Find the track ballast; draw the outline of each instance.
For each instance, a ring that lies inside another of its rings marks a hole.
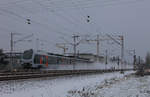
[[[124,70],[120,69],[107,69],[109,70],[102,69],[104,70],[100,69],[102,70],[57,70],[41,71],[26,71],[10,72],[0,73],[0,81],[16,80],[25,79],[39,78],[44,77],[55,77],[59,76],[72,75],[78,75],[85,74],[100,73],[107,73],[121,71],[129,71],[134,69],[122,69]]]

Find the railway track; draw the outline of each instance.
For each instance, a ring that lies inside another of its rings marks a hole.
[[[41,71],[25,71],[11,72],[7,72],[3,73],[5,72],[2,73],[1,71],[0,76],[0,81],[16,80],[25,79],[37,78],[46,77],[55,77],[59,76],[72,75],[86,74],[99,73],[107,73],[112,72],[121,71],[123,70],[121,69],[111,69],[107,70],[57,70]],[[127,71],[132,70],[134,69],[124,69],[123,71]]]

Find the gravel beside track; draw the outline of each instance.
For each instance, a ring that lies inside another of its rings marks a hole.
[[[38,70],[34,71],[25,71],[11,72],[7,72],[3,73],[5,72],[2,73],[1,71],[0,76],[0,81],[14,80],[25,79],[37,78],[44,77],[55,77],[59,76],[72,75],[86,74],[97,73],[104,73],[113,72],[122,71],[121,69],[111,69],[107,70],[57,70],[41,71],[36,71]],[[133,69],[131,69],[124,69],[123,71],[129,71]]]

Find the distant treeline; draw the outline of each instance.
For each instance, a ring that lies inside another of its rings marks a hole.
[[[150,52],[148,52],[145,59],[145,63],[146,67],[150,68]]]

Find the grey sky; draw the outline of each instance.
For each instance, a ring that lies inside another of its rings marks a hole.
[[[41,38],[39,39],[48,42],[43,42],[44,44],[43,48],[52,52],[61,52],[61,49],[56,48],[54,45],[58,42],[63,42],[62,37],[71,42],[71,35],[74,33],[78,33],[82,35],[88,34],[93,36],[101,32],[105,33],[122,32],[125,37],[125,44],[127,49],[136,49],[138,55],[144,56],[147,51],[150,51],[150,47],[149,43],[150,39],[150,12],[149,14],[150,6],[150,0],[92,0],[94,1],[86,0],[50,0],[52,1],[44,0],[0,0],[0,48],[8,50],[10,49],[9,43],[10,41],[10,32],[22,33],[22,36],[15,36],[16,40],[31,33],[34,33],[34,37],[32,37],[33,42],[28,43],[24,42],[25,43],[19,43],[15,46],[17,50],[22,50],[32,48],[36,48],[36,38]],[[80,51],[85,52],[87,51],[95,53],[95,44],[84,44],[79,47]],[[31,23],[29,26],[26,22],[27,17],[31,19]],[[88,15],[90,16],[91,22],[89,23],[86,22],[87,16]],[[128,3],[123,1],[138,1],[136,2]],[[68,52],[73,51],[70,48]],[[105,6],[109,5],[109,1],[111,6]]]

